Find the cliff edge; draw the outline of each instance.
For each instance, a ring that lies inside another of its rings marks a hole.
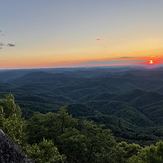
[[[16,144],[11,141],[13,140],[10,140],[6,134],[0,129],[0,163],[32,163],[34,162],[27,158],[27,157]]]

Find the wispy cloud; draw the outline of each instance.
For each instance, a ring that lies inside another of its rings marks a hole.
[[[78,64],[81,64],[79,65],[90,66],[119,66],[134,65],[132,66],[137,65],[141,65],[146,61],[145,58],[141,57],[137,57],[133,56],[134,57],[130,56],[132,57],[128,56],[123,56],[121,57],[104,59],[105,60],[101,59],[103,60],[94,60],[84,61]]]
[[[124,56],[118,58],[121,59],[133,59],[138,57],[136,57]]]
[[[11,43],[8,43],[7,46],[11,47],[15,47],[15,44]]]
[[[96,41],[101,41],[103,39],[99,38],[96,38]]]
[[[4,40],[3,42],[1,37],[0,40],[0,49],[3,49],[5,47],[15,47],[15,44],[13,43],[4,43]],[[4,36],[4,34],[2,30],[0,30],[0,36]]]

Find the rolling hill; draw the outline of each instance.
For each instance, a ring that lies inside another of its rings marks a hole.
[[[0,72],[0,93],[2,97],[6,93],[13,93],[17,102],[23,110],[24,115],[27,119],[35,110],[44,113],[51,111],[54,112],[64,105],[66,105],[69,112],[76,117],[87,118],[101,124],[104,124],[107,128],[111,128],[114,134],[121,139],[126,139],[130,141],[153,141],[163,137],[163,90],[162,92],[163,84],[163,69],[160,68],[156,69],[118,68],[120,69],[108,68],[78,68],[74,69],[53,69],[19,70],[9,70]]]

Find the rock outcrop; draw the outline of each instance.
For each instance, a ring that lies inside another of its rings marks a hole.
[[[8,137],[0,128],[0,163],[32,163],[34,162],[27,158],[27,157],[21,150],[18,146],[19,145],[14,144],[10,138],[8,138]]]

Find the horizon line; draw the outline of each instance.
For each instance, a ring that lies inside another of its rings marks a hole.
[[[54,67],[21,67],[13,68],[15,67],[11,68],[13,67],[9,68],[11,67],[7,68],[0,68],[0,71],[7,70],[32,70],[47,69],[84,69],[99,68],[99,69],[102,68],[136,68],[153,69],[161,67],[163,67],[163,64],[155,65],[142,65],[138,64],[136,65],[117,65],[101,66],[70,66]]]

